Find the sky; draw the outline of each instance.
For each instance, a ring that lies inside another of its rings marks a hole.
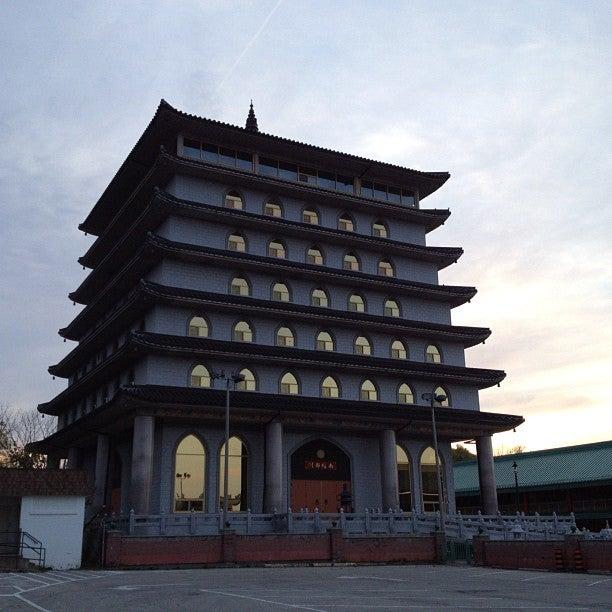
[[[476,286],[479,292],[472,302],[453,310],[453,323],[490,327],[494,332],[485,344],[467,350],[467,365],[503,369],[508,373],[501,386],[481,392],[481,410],[524,415],[527,422],[515,431],[493,437],[498,451],[522,444],[529,450],[612,439],[612,399],[606,389],[612,370],[611,186],[612,8],[609,2],[529,2],[235,1],[26,2],[6,0],[0,4],[0,206],[3,213],[0,228],[0,403],[26,410],[62,391],[66,381],[52,379],[46,370],[71,348],[56,333],[79,312],[66,297],[86,275],[76,261],[93,241],[77,229],[150,120],[161,98],[188,112],[243,126],[252,97],[261,131],[423,170],[451,172],[447,185],[423,201],[422,207],[450,208],[453,214],[443,227],[428,235],[428,244],[464,247],[464,257],[439,275],[442,283]]]

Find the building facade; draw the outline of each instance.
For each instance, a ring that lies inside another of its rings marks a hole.
[[[430,403],[435,402],[447,510],[455,510],[450,443],[476,437],[479,449],[481,480],[489,511],[496,511],[490,436],[521,424],[522,418],[479,411],[478,390],[500,383],[504,372],[466,367],[464,351],[491,335],[487,328],[452,326],[450,310],[475,296],[475,288],[439,285],[437,272],[458,260],[461,248],[426,246],[426,235],[447,221],[450,211],[423,208],[420,203],[448,180],[448,173],[416,171],[261,133],[251,106],[245,129],[183,113],[162,101],[151,122],[80,228],[96,239],[78,262],[92,271],[69,298],[85,307],[59,334],[79,344],[49,371],[68,380],[68,388],[38,410],[58,416],[58,431],[35,447],[49,455],[51,466],[61,457],[95,475],[95,505],[126,513],[216,512],[223,503],[226,377],[240,375],[241,380],[230,384],[231,426],[228,464],[229,510],[263,512],[318,508],[325,511],[398,508],[428,512],[438,508]]]

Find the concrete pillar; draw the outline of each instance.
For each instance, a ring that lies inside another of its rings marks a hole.
[[[275,420],[268,424],[266,428],[265,482],[264,509],[264,513],[271,513],[275,509],[280,512],[284,511],[283,504],[283,430],[282,423]]]
[[[76,447],[69,447],[68,452],[67,469],[79,469],[80,465],[80,449]]]
[[[97,510],[103,506],[105,501],[109,452],[109,437],[105,434],[97,434],[96,456],[94,481],[95,483],[93,503],[94,509]]]
[[[387,429],[380,432],[381,479],[382,491],[382,508],[386,513],[390,508],[396,510],[399,506],[399,491],[397,467],[397,461],[396,438],[395,431],[391,429]]]
[[[149,514],[151,491],[151,486],[153,466],[154,435],[155,421],[153,416],[135,416],[134,421],[132,448],[130,495],[130,508],[137,514]]]
[[[498,507],[494,465],[492,443],[492,436],[482,436],[476,438],[476,444],[480,492],[482,507],[482,512],[486,515],[492,515],[497,513]]]

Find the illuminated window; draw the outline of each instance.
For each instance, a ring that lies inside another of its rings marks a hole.
[[[442,363],[441,355],[440,351],[437,346],[433,345],[428,345],[426,349],[426,363]]]
[[[372,236],[386,238],[388,237],[388,231],[386,225],[379,221],[375,221],[372,226]]]
[[[371,355],[371,346],[370,342],[366,337],[362,336],[358,336],[355,340],[354,345],[354,350],[355,354],[364,355]]]
[[[444,399],[438,400],[434,400],[434,405],[441,407],[447,407],[451,405],[450,397],[447,391],[441,386],[437,386],[434,391],[434,396],[438,398],[444,397]]]
[[[394,276],[394,271],[393,267],[390,262],[385,260],[381,260],[378,265],[378,274],[383,276],[392,277]]]
[[[400,315],[400,309],[397,301],[391,299],[387,299],[384,304],[384,316],[399,317]]]
[[[204,495],[206,460],[204,447],[198,438],[193,435],[187,435],[182,439],[177,448],[175,458],[174,503],[174,512],[203,512],[205,495]]]
[[[278,217],[282,217],[282,209],[280,205],[276,203],[272,202],[267,202],[264,206],[264,214],[269,216]]]
[[[205,366],[201,365],[197,365],[191,370],[190,381],[190,386],[193,387],[210,388],[211,384],[211,377],[209,371]]]
[[[231,436],[228,441],[229,446],[228,459],[228,509],[231,511],[246,511],[248,508],[247,497],[247,477],[248,471],[247,452],[246,447],[241,439],[235,436]],[[224,508],[225,453],[225,442],[220,450],[219,502],[220,508]]]
[[[401,383],[398,389],[398,403],[407,404],[414,404],[414,395],[413,391],[410,386],[406,383]]]
[[[209,333],[209,327],[207,321],[203,317],[199,316],[195,316],[190,320],[188,330],[188,335],[192,337],[207,337]]]
[[[236,323],[233,330],[233,340],[241,342],[253,342],[253,333],[251,328],[249,324],[245,321],[241,321]]]
[[[322,252],[318,248],[312,247],[307,250],[307,263],[318,265],[324,265],[324,260]]]
[[[321,396],[325,398],[339,398],[339,389],[338,384],[334,378],[328,375],[321,383]]]
[[[391,344],[390,352],[391,354],[391,358],[396,359],[407,359],[407,351],[405,346],[403,342],[399,340],[393,340]]]
[[[276,333],[276,346],[295,347],[295,339],[293,331],[287,327],[279,327]]]
[[[251,391],[255,391],[257,388],[257,384],[255,376],[253,372],[246,368],[240,371],[239,374],[243,376],[243,380],[238,382],[236,385],[236,390]]]
[[[243,209],[243,200],[241,196],[235,191],[230,191],[225,197],[225,207],[233,209]]]
[[[281,258],[286,258],[286,251],[284,246],[281,242],[277,241],[271,241],[268,246],[268,256],[272,257]]]
[[[360,400],[375,401],[378,399],[378,392],[376,386],[371,380],[367,379],[362,382],[360,389]]]
[[[245,239],[241,235],[235,234],[231,234],[228,239],[228,249],[230,250],[242,252],[246,251],[246,246]]]
[[[354,254],[349,253],[344,255],[343,262],[343,268],[347,270],[356,271],[360,271],[359,261]]]
[[[334,342],[332,337],[327,331],[319,332],[316,338],[316,349],[326,351],[334,351]]]
[[[348,310],[355,312],[365,312],[365,303],[363,299],[360,295],[356,294],[349,295],[348,304]]]
[[[303,222],[315,225],[319,225],[319,217],[317,212],[311,209],[304,209],[303,214]]]
[[[231,281],[230,291],[232,295],[246,296],[250,295],[249,285],[246,279],[237,277]]]
[[[312,291],[311,298],[311,305],[319,307],[329,307],[329,299],[327,293],[323,289],[317,288]]]
[[[288,287],[283,283],[274,283],[272,290],[272,299],[277,301],[288,302],[290,301],[290,295]]]
[[[440,503],[438,491],[436,469],[436,455],[435,451],[432,447],[428,447],[422,453],[420,462],[421,478],[422,502],[422,509],[426,512],[437,512],[440,508]],[[442,485],[443,500],[445,496],[444,462],[440,456],[440,469]]]
[[[411,486],[411,470],[410,461],[406,452],[401,446],[397,445],[396,448],[396,453],[398,480],[399,501],[400,509],[405,512],[408,512],[412,510]]]
[[[348,215],[344,214],[338,218],[338,229],[346,231],[353,232],[354,230],[354,224],[352,219]]]
[[[292,373],[288,372],[281,377],[280,382],[280,393],[285,394],[299,394],[299,385],[297,379]]]

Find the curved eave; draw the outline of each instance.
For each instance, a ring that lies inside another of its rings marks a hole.
[[[114,215],[113,210],[117,202],[125,200],[145,174],[147,166],[152,163],[161,145],[175,151],[177,135],[182,132],[192,136],[211,138],[228,146],[234,146],[311,165],[327,167],[333,166],[339,171],[353,175],[405,184],[417,189],[422,199],[442,186],[451,175],[447,172],[423,172],[303,143],[288,139],[263,133],[255,133],[236,126],[183,113],[162,100],[153,118],[87,217],[80,226],[83,231],[98,235],[103,231]]]

